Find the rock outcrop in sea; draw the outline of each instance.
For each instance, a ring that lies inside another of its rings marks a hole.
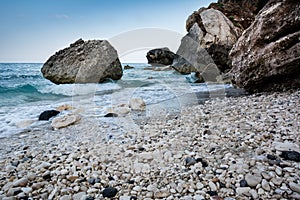
[[[105,40],[94,40],[84,41],[81,39],[79,39],[69,47],[59,51],[49,58],[42,68],[42,73],[45,78],[51,81],[56,84],[79,83],[100,83],[108,79],[118,80],[122,77],[123,73],[122,67],[118,57],[117,51],[113,48],[109,42]]]
[[[172,64],[174,59],[176,56],[169,48],[165,47],[166,48],[161,48],[153,49],[149,51],[148,51],[146,56],[149,64],[162,65],[170,65]]]
[[[272,91],[300,87],[300,33],[300,1],[285,0],[285,1],[272,0],[261,10],[252,24],[243,34],[232,49],[230,54],[233,60],[233,67],[231,71],[234,76],[234,80],[238,86],[246,89],[251,92]]]

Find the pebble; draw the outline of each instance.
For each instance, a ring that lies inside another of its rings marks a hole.
[[[0,153],[0,199],[23,199],[29,197],[33,199],[82,199],[87,200],[107,198],[124,200],[147,199],[194,199],[198,200],[209,199],[217,200],[254,199],[297,199],[299,195],[299,166],[296,160],[280,160],[280,154],[284,151],[294,151],[299,152],[296,134],[298,129],[300,110],[295,108],[299,105],[300,91],[292,93],[278,93],[269,95],[263,94],[244,97],[217,99],[209,100],[204,104],[188,107],[182,107],[177,118],[173,117],[169,120],[153,119],[146,121],[131,129],[127,129],[128,124],[120,121],[134,116],[118,116],[114,124],[108,119],[93,117],[82,115],[81,121],[69,127],[56,130],[51,129],[50,124],[38,130],[33,130],[28,134],[24,134],[10,138],[1,138],[2,142]],[[108,187],[116,194],[106,194]],[[276,119],[276,133],[274,129],[274,119]],[[279,106],[277,101],[284,102]],[[111,135],[110,140],[106,135]]]
[[[290,181],[289,186],[291,189],[292,190],[300,194],[300,184],[297,184],[293,182],[291,182]]]
[[[263,189],[266,191],[270,191],[271,189],[269,183],[264,179],[263,179],[261,184]]]
[[[246,174],[245,179],[247,183],[250,187],[255,187],[260,183],[262,179],[261,175],[258,175]]]
[[[105,188],[102,192],[103,197],[106,197],[111,198],[115,196],[118,192],[118,190],[117,189],[112,187],[107,187],[109,188]]]

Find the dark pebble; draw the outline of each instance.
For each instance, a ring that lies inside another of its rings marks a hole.
[[[103,116],[105,117],[118,117],[118,114],[114,113],[107,113],[107,114]]]
[[[11,164],[12,166],[17,167],[19,165],[19,161],[12,161]]]
[[[286,160],[289,160],[299,162],[300,160],[300,153],[295,151],[283,151],[281,155],[279,156]]]
[[[202,160],[201,163],[203,168],[204,166],[204,168],[207,167],[208,167],[208,165],[207,161]]]
[[[51,175],[52,174],[48,173],[44,175],[43,178],[45,180],[50,180],[51,179]]]
[[[129,180],[128,183],[130,184],[134,184],[136,182],[133,180]]]
[[[243,178],[240,182],[240,187],[248,187],[247,181],[244,179]]]
[[[267,154],[267,158],[271,160],[276,160],[277,157],[273,155],[269,154]]]
[[[132,196],[131,195],[130,200],[136,200],[139,199],[135,196]]]
[[[43,112],[42,112],[39,117],[39,120],[44,120],[48,121],[50,118],[55,116],[59,114],[60,112],[56,110],[48,110]]]
[[[84,200],[94,200],[94,197],[88,197]]]
[[[211,196],[217,196],[219,194],[215,191],[207,191],[207,195],[208,194]]]
[[[138,150],[140,151],[144,151],[146,149],[143,147],[139,147]]]
[[[111,176],[108,177],[108,179],[111,181],[115,179]]]
[[[203,135],[211,135],[212,134],[210,130],[204,130]]]
[[[191,157],[187,157],[185,160],[187,166],[193,165],[197,163],[196,159]]]
[[[117,194],[118,190],[117,189],[112,187],[107,187],[109,188],[105,188],[102,193],[103,197],[106,197],[111,198],[113,197]]]
[[[90,178],[86,181],[88,181],[88,183],[92,185],[95,184],[95,179],[94,178]]]
[[[101,181],[101,179],[97,178],[95,179],[95,183],[100,183]]]

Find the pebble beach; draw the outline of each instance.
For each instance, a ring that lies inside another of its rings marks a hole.
[[[56,130],[51,129],[50,122],[41,128],[0,139],[0,200],[27,199],[58,199],[62,200],[111,199],[129,200],[140,199],[177,199],[192,200],[213,199],[217,200],[258,199],[300,199],[300,163],[299,159],[300,145],[300,90],[280,93],[250,95],[238,97],[210,99],[203,104],[189,106],[182,109],[179,115],[166,117],[161,115],[129,128],[125,125],[130,115],[117,117],[119,121],[113,127],[104,122],[99,125],[97,118],[82,116],[79,122],[71,126]],[[112,137],[108,134],[119,129],[123,130],[122,134]],[[284,156],[284,152],[288,153],[293,152],[292,156]]]

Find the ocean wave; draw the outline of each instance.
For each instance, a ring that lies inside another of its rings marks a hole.
[[[27,75],[19,74],[21,75],[16,74],[18,75],[14,74],[7,74],[9,75],[4,75],[0,76],[0,80],[5,80],[20,79],[42,79],[42,76],[40,75]]]

